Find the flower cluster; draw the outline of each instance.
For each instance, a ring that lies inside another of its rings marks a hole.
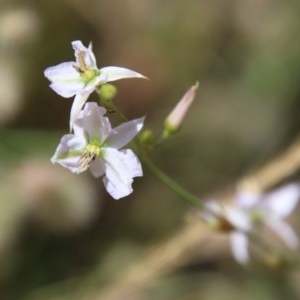
[[[112,128],[104,107],[99,106],[96,102],[86,102],[91,94],[102,85],[112,81],[127,78],[145,78],[144,76],[129,69],[111,66],[98,69],[91,44],[86,48],[81,41],[74,41],[72,44],[75,54],[75,62],[64,62],[52,67],[47,68],[44,73],[51,83],[50,86],[56,93],[65,98],[74,97],[74,101],[71,109],[70,118],[70,127],[71,133],[63,136],[51,160],[54,163],[58,163],[70,170],[72,172],[78,174],[89,169],[95,177],[103,176],[103,180],[107,191],[115,200],[129,195],[132,191],[132,186],[133,178],[143,174],[139,160],[133,152],[129,149],[120,149],[132,140],[135,136],[143,127],[144,118],[133,120]]]
[[[87,48],[79,41],[73,41],[72,45],[75,53],[75,61],[61,63],[45,70],[45,75],[51,82],[50,87],[59,95],[66,98],[74,97],[73,103],[70,114],[70,133],[63,136],[51,160],[53,163],[57,163],[68,169],[73,173],[78,174],[89,169],[93,176],[103,178],[104,185],[108,193],[115,199],[119,199],[132,193],[133,178],[143,175],[141,164],[138,158],[131,149],[122,149],[127,144],[142,130],[144,118],[126,121],[115,127],[112,126],[107,114],[111,109],[123,117],[114,106],[111,101],[116,92],[115,86],[106,83],[126,78],[146,78],[141,74],[125,68],[111,66],[102,68],[98,68],[91,44]],[[298,248],[300,243],[296,233],[285,220],[294,210],[299,200],[300,194],[300,186],[294,183],[288,184],[269,193],[257,193],[242,191],[236,192],[232,205],[222,205],[215,200],[202,203],[198,198],[187,191],[156,167],[148,157],[159,144],[180,130],[195,98],[198,87],[198,83],[189,88],[165,120],[163,129],[160,139],[155,139],[153,132],[149,130],[144,132],[140,140],[143,153],[144,162],[154,174],[187,202],[202,208],[201,217],[207,222],[217,226],[219,230],[228,232],[233,256],[239,263],[244,264],[250,260],[249,247],[251,241],[264,250],[270,248],[270,243],[266,241],[260,230],[264,227],[269,228],[279,236],[288,248],[294,250]],[[100,105],[95,102],[87,102],[88,98],[94,91],[98,92]]]
[[[249,262],[249,255],[248,246],[252,236],[260,235],[262,224],[274,231],[284,242],[289,249],[296,250],[299,246],[299,239],[294,231],[284,219],[292,213],[298,203],[300,195],[300,185],[292,183],[265,194],[258,194],[242,191],[237,193],[232,206],[221,206],[218,201],[211,200],[206,203],[206,207],[207,211],[203,214],[203,218],[207,221],[218,225],[220,230],[225,230],[229,232],[229,236],[232,252],[234,257],[239,263],[243,264]]]

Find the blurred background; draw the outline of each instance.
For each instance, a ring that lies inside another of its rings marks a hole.
[[[198,80],[200,85],[196,101],[180,133],[161,146],[155,154],[155,160],[167,173],[196,195],[208,197],[227,189],[242,175],[257,168],[284,150],[298,135],[300,112],[300,2],[289,0],[214,0],[210,1],[198,0],[151,0],[62,0],[42,1],[1,0],[0,5],[0,289],[0,299],[24,299],[28,300],[49,299],[103,299],[98,294],[103,287],[113,283],[120,273],[144,255],[151,246],[164,242],[186,224],[191,209],[145,169],[145,177],[134,180],[134,194],[117,202],[108,196],[101,181],[87,174],[76,176],[59,166],[50,164],[50,160],[62,135],[68,132],[69,111],[73,100],[61,98],[48,87],[49,83],[43,75],[44,68],[74,59],[71,41],[80,39],[86,46],[92,40],[98,66],[125,66],[149,77],[150,81],[124,80],[115,83],[119,92],[115,103],[129,119],[146,115],[146,126],[160,133],[164,119],[187,89]],[[167,275],[157,278],[151,288],[140,291],[136,299],[208,299],[300,299],[299,272],[268,271],[263,268],[240,268],[228,254],[206,259],[197,254],[201,250],[195,246],[189,265],[177,267]]]

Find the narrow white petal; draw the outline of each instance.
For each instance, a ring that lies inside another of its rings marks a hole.
[[[217,222],[218,218],[224,216],[224,212],[223,208],[218,201],[210,199],[205,202],[205,209],[201,212],[201,216],[203,219],[204,220],[209,223],[213,223]]]
[[[83,51],[83,52],[87,51],[87,49],[80,40],[75,40],[77,41],[72,41],[71,43],[73,48],[75,52],[78,52]]]
[[[85,147],[85,141],[78,137],[72,134],[68,134],[63,136],[57,148],[55,153],[51,159],[52,164],[53,163],[57,163],[70,170],[70,171],[74,173],[78,173],[80,172],[79,163],[79,159],[82,152]]]
[[[265,221],[267,226],[268,226],[277,233],[278,237],[279,235],[285,243],[290,249],[294,250],[298,249],[299,245],[299,240],[296,234],[290,225],[282,220],[274,218],[267,218]]]
[[[236,207],[225,207],[225,215],[226,217],[234,227],[243,231],[248,231],[251,229],[252,225],[248,215],[247,215],[246,211],[240,209]]]
[[[110,66],[109,67],[105,67],[100,69],[100,73],[101,75],[106,77],[106,82],[117,81],[115,80],[130,78],[145,78],[146,80],[146,77],[141,74],[131,70],[125,68]]]
[[[205,205],[209,211],[210,211],[214,214],[216,215],[220,215],[224,214],[223,206],[221,206],[221,205],[218,201],[214,200],[208,200],[205,204]]]
[[[107,145],[110,147],[118,149],[122,148],[125,145],[133,139],[142,128],[143,126],[144,121],[145,117],[137,119],[136,119],[122,124],[114,128],[110,133],[106,141]]]
[[[109,194],[115,199],[119,199],[126,196],[130,194],[133,190],[131,186],[133,181],[133,177],[142,175],[142,171],[141,166],[138,160],[131,150],[124,151],[122,152],[111,148],[107,148],[105,152],[105,163],[106,169],[105,176],[103,179],[106,188]]]
[[[248,238],[245,234],[235,231],[230,234],[230,241],[233,257],[234,255],[235,260],[241,264],[245,264],[249,261],[248,242]]]
[[[292,213],[298,203],[300,196],[300,186],[297,184],[289,184],[287,185],[286,185],[281,188],[277,189],[272,192],[267,194],[263,199],[264,205],[262,208],[266,207],[270,209],[279,216],[283,218],[286,217]]]
[[[235,197],[235,201],[238,206],[244,209],[252,208],[253,207],[257,205],[258,205],[261,200],[261,195],[244,191],[238,191]]]
[[[73,102],[71,109],[70,116],[70,131],[72,130],[74,122],[75,122],[78,117],[81,110],[84,104],[87,100],[89,96],[89,94],[76,94],[76,95]]]
[[[80,74],[78,73],[74,67],[75,63],[76,62],[64,62],[57,65],[46,68],[44,72],[45,77],[49,79],[51,81],[62,81],[67,78],[68,79],[74,79],[78,78]]]
[[[82,140],[87,144],[88,142],[85,128],[84,129],[80,121],[80,120],[82,116],[82,112],[81,110],[77,119],[74,123],[72,128],[75,136]]]
[[[90,44],[88,48],[87,48],[83,45],[81,41],[77,40],[79,41],[73,41],[72,44],[73,49],[74,49],[76,60],[77,63],[80,63],[80,60],[79,55],[83,55],[84,62],[86,66],[92,69],[97,68],[96,64],[96,60],[93,52],[91,44]]]
[[[44,72],[45,77],[52,81],[50,86],[55,92],[63,97],[68,98],[74,96],[76,93],[84,88],[84,83],[80,77],[80,74],[75,70],[74,66],[75,62],[65,62],[58,65],[47,68]]]
[[[98,139],[102,143],[106,138],[111,130],[111,125],[109,119],[103,115],[106,113],[106,109],[97,105],[97,103],[93,102],[89,102],[85,104],[84,108],[80,114],[80,120],[78,120],[78,124],[86,131],[90,139]]]
[[[96,160],[92,162],[90,166],[90,170],[93,176],[97,178],[103,175],[104,175],[105,171],[104,159],[103,161],[101,158],[97,158]]]
[[[97,68],[95,55],[94,54],[92,48],[92,43],[90,42],[88,49],[89,57],[91,61],[91,66],[92,64],[93,68]]]

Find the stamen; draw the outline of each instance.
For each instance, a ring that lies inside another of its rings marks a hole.
[[[91,164],[97,157],[100,153],[100,148],[97,146],[89,144],[85,149],[79,159],[79,167],[81,172],[85,171],[89,168]]]
[[[76,71],[81,74],[84,74],[84,70],[79,67],[79,66],[74,64],[73,66]]]
[[[85,62],[84,55],[84,51],[80,51],[78,54],[78,59],[77,57],[79,65],[79,66],[81,70],[87,70],[88,68]]]
[[[81,78],[87,83],[92,80],[97,76],[101,73],[100,72],[98,69],[93,69],[89,67],[86,63],[85,58],[85,53],[84,51],[80,51],[77,55],[77,64],[74,64],[73,66],[75,70],[79,73]]]

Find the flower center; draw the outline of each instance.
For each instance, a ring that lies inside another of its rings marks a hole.
[[[98,70],[88,69],[83,72],[85,73],[81,73],[81,77],[83,77],[86,82],[88,82],[92,80],[97,76],[99,75],[99,71]]]
[[[98,69],[91,69],[86,62],[84,57],[85,53],[84,52],[80,52],[78,55],[77,60],[78,58],[78,64],[74,65],[74,67],[76,70],[85,81],[88,82],[92,80],[101,73],[100,72]]]
[[[84,79],[85,82],[88,82],[92,80],[100,74],[99,70],[95,69],[90,69],[86,67],[83,68],[82,66],[74,65],[73,67],[75,68],[78,73],[80,73],[80,77]]]
[[[80,165],[79,167],[82,172],[87,170],[90,166],[93,161],[100,155],[101,151],[101,150],[100,146],[93,144],[88,144],[84,150],[82,154],[79,159],[79,163]]]

